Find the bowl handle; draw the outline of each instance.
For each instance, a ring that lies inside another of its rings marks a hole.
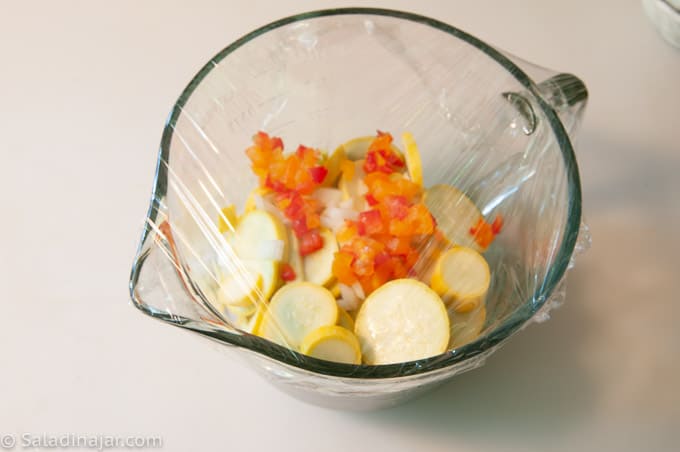
[[[538,90],[544,100],[552,106],[560,118],[568,134],[573,142],[573,136],[580,123],[587,101],[588,93],[586,86],[581,80],[572,74],[564,73],[559,73],[545,80],[537,85]]]
[[[558,73],[536,85],[536,91],[555,111],[559,117],[572,141],[575,132],[580,122],[588,97],[588,92],[584,83],[574,75],[565,73]],[[524,119],[523,132],[529,136],[537,129],[537,117],[534,111],[534,107],[530,100],[531,96],[525,92],[503,92],[505,99],[513,105]]]

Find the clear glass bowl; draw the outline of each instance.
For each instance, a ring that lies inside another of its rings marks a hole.
[[[129,285],[134,306],[155,318],[198,333],[234,348],[276,385],[307,401],[339,408],[364,409],[396,404],[480,363],[533,318],[543,319],[551,305],[562,300],[561,284],[576,249],[581,222],[581,194],[578,169],[568,134],[578,123],[588,93],[576,77],[553,72],[514,58],[451,26],[432,19],[397,11],[355,8],[312,12],[279,20],[242,37],[213,57],[184,89],[172,111],[163,132],[150,209]],[[207,303],[209,262],[215,253],[215,221],[221,207],[232,203],[242,210],[248,192],[258,183],[243,152],[255,131],[262,130],[282,137],[289,146],[306,145],[331,150],[349,138],[373,134],[377,128],[397,135],[408,129],[416,137],[422,154],[425,184],[450,183],[470,194],[485,215],[504,214],[505,228],[486,254],[494,275],[487,300],[487,319],[481,336],[472,342],[428,359],[391,365],[359,366],[314,360],[232,327]],[[170,227],[176,247],[170,246],[165,233]]]

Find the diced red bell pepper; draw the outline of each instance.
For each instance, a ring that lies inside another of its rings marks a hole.
[[[360,233],[364,232],[362,235],[366,235],[379,234],[383,231],[383,223],[381,215],[379,210],[372,209],[364,212],[360,212],[358,220]]]
[[[328,169],[326,167],[322,166],[316,166],[309,169],[309,173],[311,174],[312,178],[316,184],[322,184],[325,178],[328,173]]]
[[[294,220],[298,219],[304,215],[304,202],[301,196],[297,192],[291,191],[284,194],[277,196],[277,207],[282,210],[285,216],[289,219]]]
[[[385,155],[388,165],[389,165],[393,168],[397,169],[405,167],[405,163],[403,159],[394,152],[390,152]]]
[[[386,262],[390,260],[390,254],[384,251],[379,253],[375,256],[374,261],[376,267],[380,267],[382,265]]]
[[[295,271],[290,264],[284,262],[281,266],[281,278],[285,281],[287,282],[292,281],[296,279],[296,273]]]
[[[493,234],[496,235],[500,233],[503,225],[503,218],[501,215],[497,215],[494,220],[491,226]]]
[[[405,164],[401,157],[394,151],[391,145],[392,141],[391,135],[387,133],[378,132],[377,136],[371,143],[368,149],[363,167],[366,173],[378,172],[390,174],[403,168]]]
[[[367,193],[365,196],[366,202],[367,200],[368,205],[372,207],[378,204],[378,202],[374,196],[370,193]]]
[[[300,255],[304,256],[314,252],[322,248],[323,246],[323,239],[320,234],[318,229],[311,229],[302,234],[302,235],[299,239],[299,243]]]
[[[304,234],[309,230],[306,220],[304,217],[294,219],[291,226],[297,238],[301,239]]]

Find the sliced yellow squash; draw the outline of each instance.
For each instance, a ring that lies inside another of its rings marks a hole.
[[[345,310],[338,306],[338,318],[337,322],[338,326],[345,328],[350,331],[354,331],[355,323],[351,316]]]
[[[346,158],[350,160],[361,160],[365,158],[369,147],[375,138],[375,136],[365,136],[361,137],[355,138],[344,143],[339,147],[343,149]],[[401,157],[402,155],[401,151],[396,146],[392,145],[391,150]]]
[[[422,187],[423,182],[422,163],[419,151],[415,141],[411,133],[405,131],[402,135],[402,141],[404,145],[405,153],[405,159],[410,180]]]
[[[322,185],[325,187],[332,187],[336,186],[341,170],[341,162],[346,159],[346,155],[344,147],[340,146],[325,160],[325,165],[328,170],[328,172],[324,180]]]
[[[439,184],[425,190],[423,201],[437,221],[437,225],[447,239],[453,244],[472,248],[479,252],[483,251],[474,239],[474,235],[470,233],[470,229],[478,224],[479,220],[483,218],[478,208],[463,192],[452,186],[444,184]]]
[[[289,247],[288,252],[287,260],[288,264],[292,267],[295,273],[295,279],[292,281],[303,281],[305,278],[303,260],[302,256],[300,254],[299,246],[299,242],[292,229],[286,227]]]
[[[260,329],[260,335],[272,341],[288,347],[294,350],[299,350],[300,344],[307,335],[321,326],[334,325],[337,321],[338,311],[335,299],[328,289],[308,282],[293,282],[282,287],[275,293],[271,300],[267,311],[264,315]]]
[[[320,233],[323,240],[323,244],[322,248],[303,257],[303,263],[305,280],[318,285],[326,285],[332,282],[333,277],[332,266],[335,254],[338,250],[338,246],[336,238],[334,234],[326,228],[321,228]]]
[[[366,364],[389,364],[417,360],[437,355],[445,351],[449,342],[449,321],[445,306],[440,297],[426,285],[413,279],[397,279],[383,285],[369,295],[363,303],[355,320],[355,332],[360,342],[363,359]]]
[[[280,221],[270,213],[257,209],[249,212],[242,217],[238,224],[232,242],[235,253],[241,259],[242,265],[263,276],[260,300],[265,300],[270,297],[279,284],[279,271],[281,259],[261,258],[269,256],[262,249],[282,245],[281,255],[285,256],[288,251],[288,237],[286,229]]]
[[[234,205],[230,205],[221,209],[221,212],[218,218],[218,229],[221,234],[227,233],[231,233],[235,230],[237,223],[237,216],[236,209]]]
[[[300,347],[301,353],[320,359],[337,362],[352,364],[361,364],[361,354],[359,342],[354,334],[350,331],[340,326],[334,325],[323,326],[309,333],[303,340]]]
[[[233,274],[223,276],[219,281],[219,285],[217,289],[216,296],[218,303],[222,306],[234,306],[247,307],[255,304],[262,290],[263,279],[261,274],[249,268],[243,268]]]
[[[281,283],[280,276],[280,262],[272,260],[241,260],[242,265],[250,271],[261,276],[262,280],[262,284],[261,288],[258,292],[256,298],[257,302],[262,302],[266,303]]]
[[[250,317],[246,326],[244,330],[252,334],[258,334],[262,322],[264,310],[266,309],[263,304],[259,304],[256,308],[255,312]]]
[[[456,246],[441,255],[435,267],[431,281],[431,288],[440,295],[448,305],[458,312],[463,313],[471,311],[479,306],[485,297],[490,284],[490,271],[486,259],[480,254],[471,248]]]
[[[256,303],[252,303],[247,305],[225,305],[225,310],[237,319],[237,326],[242,329],[247,323],[247,318],[252,315],[256,312]]]

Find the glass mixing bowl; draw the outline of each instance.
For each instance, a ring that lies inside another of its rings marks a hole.
[[[150,209],[131,276],[130,291],[134,305],[148,315],[231,346],[274,384],[307,401],[338,408],[367,409],[396,404],[480,364],[514,333],[534,319],[543,319],[552,305],[561,301],[563,279],[581,239],[581,191],[577,166],[569,135],[579,122],[587,96],[585,86],[574,76],[555,73],[501,52],[466,33],[433,19],[397,11],[353,8],[312,12],[286,18],[262,27],[237,40],[213,57],[188,84],[173,108],[163,132]],[[476,340],[439,355],[417,361],[377,366],[340,364],[307,357],[231,326],[207,301],[209,289],[206,277],[217,247],[215,221],[222,206],[233,204],[242,209],[249,191],[258,184],[244,151],[258,129],[281,137],[293,148],[300,143],[328,150],[353,137],[373,134],[377,129],[399,134],[407,129],[416,137],[422,154],[425,187],[442,182],[458,186],[474,200],[486,217],[501,213],[505,219],[504,230],[485,254],[493,271],[483,332]]]

